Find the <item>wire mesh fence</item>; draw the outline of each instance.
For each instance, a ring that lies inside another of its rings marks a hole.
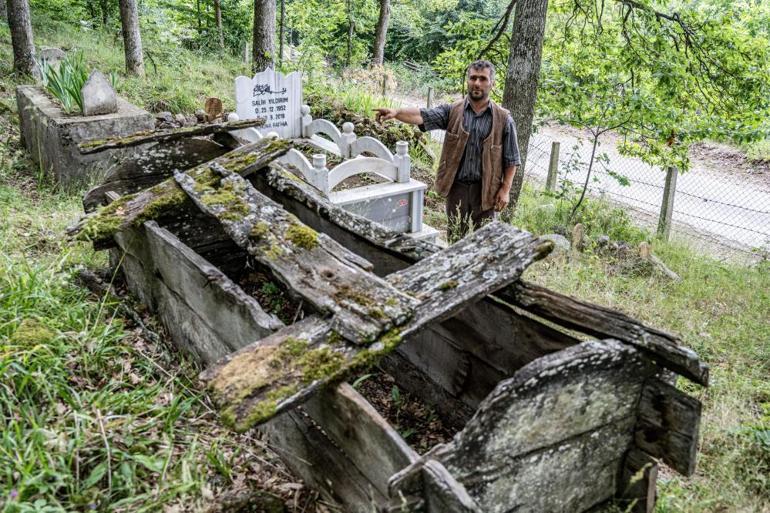
[[[770,250],[770,186],[757,181],[751,182],[739,178],[702,169],[694,169],[676,177],[674,193],[671,230],[673,234],[697,238],[736,251],[751,254],[767,254]],[[635,218],[657,226],[665,191],[666,171],[646,164],[640,160],[620,155],[613,145],[599,149],[600,158],[595,160],[588,183],[588,194],[602,197],[639,213]],[[563,189],[565,183],[580,188],[585,182],[591,155],[591,144],[573,137],[560,141],[559,164],[555,190]],[[528,153],[525,178],[544,183],[547,179],[553,139],[547,135],[533,134]]]
[[[674,235],[684,239],[697,239],[709,246],[716,245],[727,251],[766,257],[770,252],[770,183],[750,182],[728,175],[700,169],[694,169],[676,177],[670,228]],[[636,221],[655,230],[658,226],[664,195],[666,176],[665,170],[646,164],[639,159],[620,155],[613,145],[600,146],[588,182],[587,191],[589,195],[606,199],[633,212]],[[555,138],[546,134],[534,133],[530,139],[524,179],[537,182],[538,186],[545,187],[548,174],[553,142],[558,141],[560,145],[555,191],[563,190],[566,185],[577,188],[583,187],[589,166],[592,148],[590,142],[573,136]],[[435,141],[443,141],[444,131],[436,130],[430,134]]]

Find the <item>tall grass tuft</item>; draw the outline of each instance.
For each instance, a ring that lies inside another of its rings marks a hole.
[[[63,110],[67,113],[73,113],[76,109],[83,112],[83,105],[82,88],[88,78],[88,74],[82,51],[66,57],[57,64],[52,64],[44,60],[39,63],[43,85],[61,104]]]

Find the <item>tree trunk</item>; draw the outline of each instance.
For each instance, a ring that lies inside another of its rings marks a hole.
[[[216,28],[218,32],[219,44],[220,48],[224,50],[224,37],[223,30],[222,21],[221,0],[214,0],[215,15],[216,23]]]
[[[119,0],[126,66],[127,73],[131,75],[144,76],[143,53],[136,0]]]
[[[199,35],[202,31],[201,11],[200,0],[196,0],[196,14],[197,28]]]
[[[110,5],[108,0],[100,0],[101,21],[102,27],[105,28],[107,27],[109,20],[109,11]]]
[[[540,69],[548,0],[517,0],[510,47],[510,51],[503,98],[503,106],[509,110],[516,124],[522,164],[514,179],[511,191],[511,206],[515,209],[522,187],[528,147],[534,115]]]
[[[376,28],[374,51],[374,55],[372,63],[376,65],[382,65],[384,62],[384,54],[390,11],[390,0],[380,0],[380,10],[378,22]]]
[[[276,4],[275,0],[254,0],[253,50],[253,72],[260,72],[269,67],[274,67],[275,45],[275,30]]]
[[[7,0],[7,11],[8,21],[10,28],[14,59],[14,69],[16,73],[26,75],[34,75],[36,70],[35,63],[35,53],[31,22],[30,17],[30,10],[28,0]]]
[[[345,66],[350,68],[352,57],[352,41],[355,29],[353,17],[353,0],[347,0],[348,21],[349,27],[348,26],[347,44],[346,61]]]

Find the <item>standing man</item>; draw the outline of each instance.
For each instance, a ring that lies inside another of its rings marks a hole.
[[[434,188],[446,199],[446,211],[448,219],[448,239],[451,244],[465,235],[470,231],[495,218],[497,213],[508,205],[512,182],[520,161],[515,125],[508,111],[497,105],[488,96],[494,84],[495,67],[487,60],[479,60],[470,64],[467,70],[467,97],[451,105],[444,104],[432,109],[404,108],[397,109],[381,108],[376,109],[378,122],[393,119],[418,126],[422,130],[445,129],[446,133]]]

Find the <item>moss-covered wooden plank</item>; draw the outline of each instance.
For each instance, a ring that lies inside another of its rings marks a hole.
[[[89,240],[104,246],[109,245],[114,234],[126,228],[141,225],[144,221],[155,219],[189,199],[172,177],[158,184],[137,193],[124,196],[91,214],[85,216],[67,230],[68,237],[80,240]],[[284,154],[292,146],[289,141],[281,139],[263,139],[226,154],[208,163],[202,164],[187,172],[198,183],[217,183],[222,177],[212,170],[212,166],[224,169],[245,176],[264,167],[276,158]]]
[[[154,142],[165,142],[194,137],[204,136],[255,127],[264,125],[265,120],[260,118],[246,120],[178,128],[163,130],[156,130],[137,132],[130,135],[84,141],[78,144],[78,148],[81,154],[92,154],[116,148],[126,148]]]
[[[501,291],[497,295],[506,301],[562,326],[598,337],[612,337],[632,345],[646,352],[663,366],[688,378],[699,384],[708,386],[709,368],[693,350],[683,345],[681,340],[674,335],[648,326],[616,310],[572,298],[533,284],[521,281]]]
[[[557,324],[582,333],[601,338],[614,338],[634,346],[648,353],[664,367],[705,386],[708,384],[709,368],[692,349],[686,347],[678,337],[646,325],[620,312],[588,302],[578,300],[532,284],[519,280],[495,293],[496,297]],[[264,177],[270,187],[313,210],[321,217],[367,241],[385,251],[398,253],[404,260],[417,261],[439,251],[435,245],[396,233],[383,226],[329,204],[324,198],[279,163],[273,162]]]
[[[536,360],[499,384],[483,402],[465,428],[448,444],[436,446],[412,467],[411,473],[432,460],[440,461],[478,504],[479,510],[490,513],[559,511],[584,512],[614,496],[626,452],[632,447],[638,402],[646,379],[656,371],[655,366],[633,347],[613,340],[586,342]]]
[[[231,150],[210,140],[192,138],[160,143],[123,161],[112,169],[100,184],[89,190],[83,198],[83,205],[86,212],[90,212],[107,203],[105,194],[111,191],[123,196],[148,188],[172,176],[174,171],[187,170],[217,158]]]
[[[391,283],[401,290],[413,296],[419,302],[412,317],[399,327],[383,333],[368,346],[351,343],[339,335],[332,323],[315,316],[286,328],[239,351],[204,373],[201,378],[207,382],[215,400],[223,408],[223,419],[237,430],[244,430],[302,402],[319,387],[342,380],[355,370],[374,363],[397,347],[403,340],[431,323],[449,317],[476,300],[518,278],[526,265],[550,252],[551,245],[508,225],[493,222],[454,245],[416,264],[414,269],[395,274]]]
[[[353,343],[366,344],[376,339],[382,333],[403,324],[412,314],[417,301],[395,289],[384,280],[350,263],[350,252],[328,237],[319,238],[319,234],[302,223],[279,205],[260,193],[242,177],[223,168],[215,167],[223,177],[219,182],[211,181],[199,182],[183,172],[175,175],[177,182],[199,208],[219,220],[225,231],[237,245],[245,249],[258,261],[265,266],[294,293],[298,295],[323,314],[332,314],[331,328]]]

